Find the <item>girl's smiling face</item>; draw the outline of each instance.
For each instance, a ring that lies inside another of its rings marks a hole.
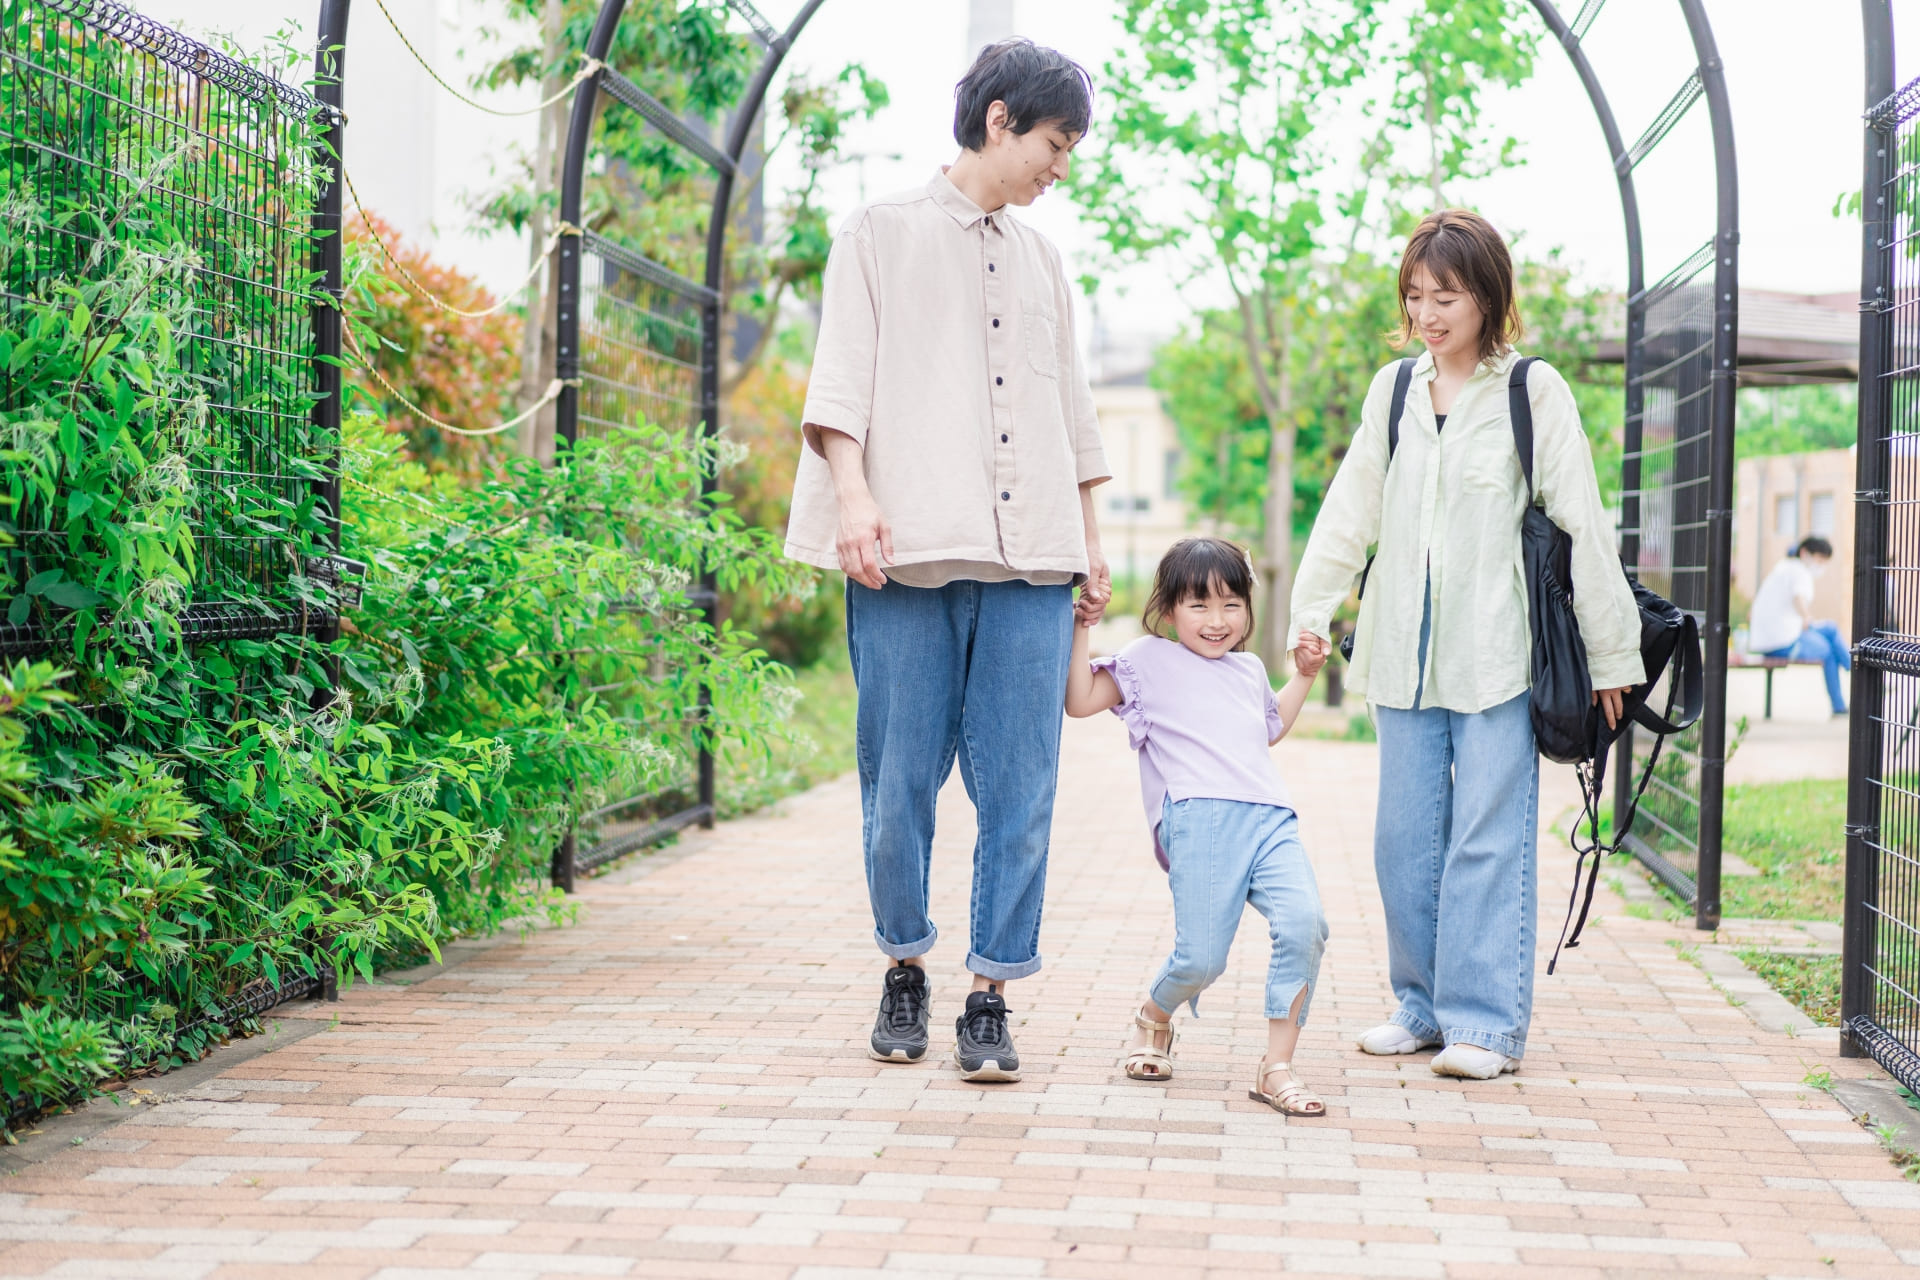
[[[1408,282],[1405,305],[1415,333],[1436,359],[1456,355],[1477,356],[1485,317],[1479,302],[1469,292],[1440,283],[1424,264],[1414,269]]]
[[[1181,601],[1172,613],[1172,621],[1178,641],[1195,653],[1210,659],[1217,659],[1236,649],[1246,637],[1250,612],[1247,601],[1239,596],[1222,590],[1217,582],[1210,585],[1206,597],[1191,596]]]

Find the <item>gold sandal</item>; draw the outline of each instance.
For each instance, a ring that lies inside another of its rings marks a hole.
[[[1279,1062],[1270,1065],[1263,1063],[1256,1081],[1256,1087],[1248,1092],[1250,1099],[1266,1104],[1286,1116],[1304,1118],[1323,1118],[1327,1113],[1324,1101],[1293,1077],[1290,1062]],[[1270,1093],[1265,1091],[1268,1079],[1276,1073],[1285,1073],[1285,1083],[1276,1091]]]
[[[1149,1032],[1149,1043],[1129,1052],[1123,1063],[1127,1077],[1143,1081],[1164,1081],[1172,1077],[1172,1051],[1174,1034],[1171,1021],[1152,1021],[1136,1010],[1135,1022],[1138,1027]],[[1167,1048],[1163,1050],[1153,1047],[1152,1036],[1165,1032],[1168,1037]]]

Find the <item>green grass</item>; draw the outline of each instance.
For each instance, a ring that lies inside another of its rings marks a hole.
[[[851,772],[856,766],[854,738],[856,701],[853,679],[843,648],[826,661],[795,673],[793,684],[799,697],[786,721],[787,736],[770,744],[766,756],[740,756],[720,762],[717,784],[719,806],[722,818],[738,817],[791,794]]]
[[[1737,951],[1739,958],[1797,1007],[1821,1026],[1838,1026],[1840,1011],[1841,959],[1837,956],[1807,956],[1747,949]]]
[[[1842,912],[1844,875],[1846,784],[1841,778],[1732,786],[1726,792],[1723,847],[1760,871],[1756,876],[1722,876],[1722,917],[1839,921]]]

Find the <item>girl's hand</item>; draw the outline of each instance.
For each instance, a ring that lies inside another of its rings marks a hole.
[[[1293,656],[1297,672],[1308,679],[1314,678],[1330,656],[1331,648],[1327,641],[1309,631],[1302,630],[1297,636]]]

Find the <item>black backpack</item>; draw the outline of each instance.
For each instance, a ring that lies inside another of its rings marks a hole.
[[[1644,680],[1624,697],[1620,721],[1611,730],[1594,702],[1584,647],[1573,606],[1571,539],[1533,501],[1533,427],[1527,375],[1536,358],[1526,357],[1515,362],[1508,383],[1510,419],[1528,496],[1521,531],[1524,570],[1529,595],[1531,716],[1538,751],[1549,760],[1578,766],[1583,789],[1583,813],[1569,840],[1578,858],[1566,926],[1547,971],[1553,974],[1561,947],[1576,948],[1594,896],[1601,859],[1622,848],[1666,737],[1688,729],[1700,716],[1704,691],[1701,648],[1695,619],[1637,581],[1622,567],[1639,609]],[[1608,758],[1616,741],[1634,723],[1655,734],[1655,742],[1636,791],[1611,844],[1599,837],[1600,805]],[[1399,428],[1415,360],[1400,360],[1388,416],[1389,465],[1398,445]],[[1671,669],[1665,715],[1646,706],[1655,683]],[[1342,654],[1351,660],[1352,634],[1342,639]],[[1370,556],[1359,583],[1363,595],[1372,560]],[[1582,869],[1588,873],[1584,896],[1579,883]]]

